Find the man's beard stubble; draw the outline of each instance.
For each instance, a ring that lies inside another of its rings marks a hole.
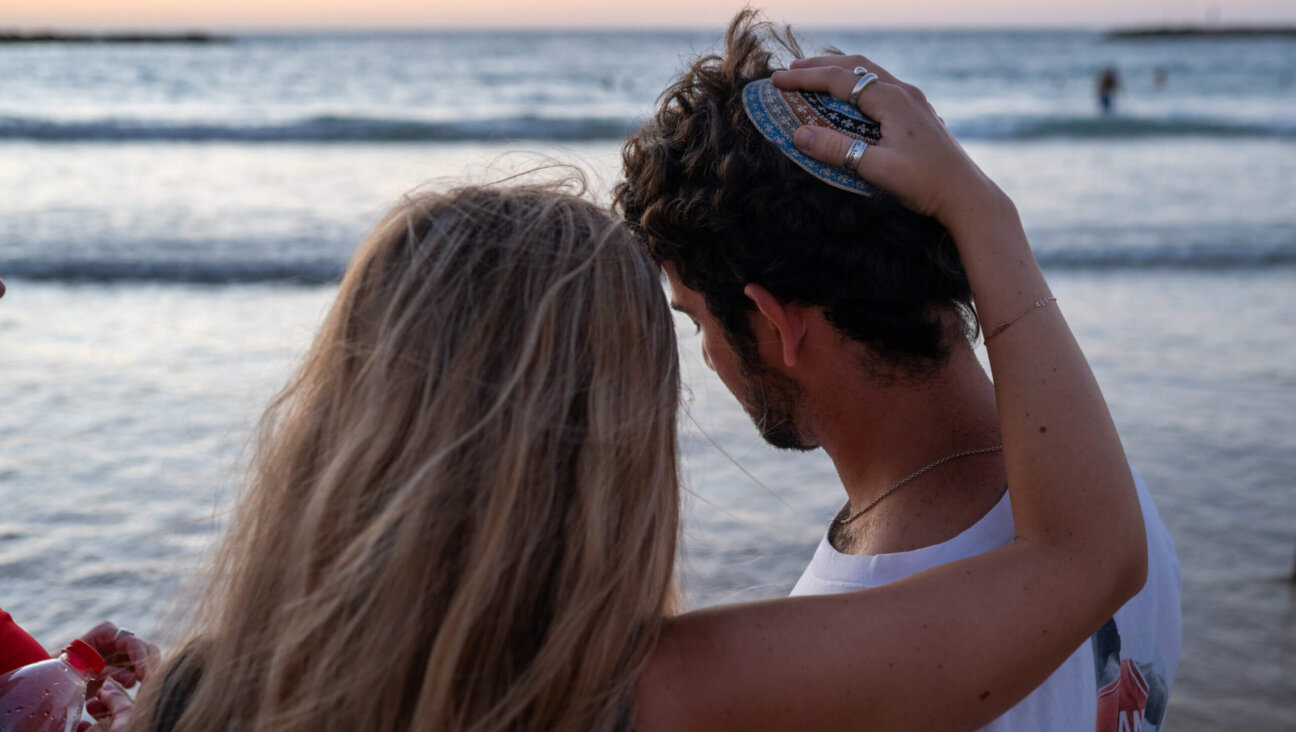
[[[739,348],[741,372],[744,378],[744,394],[740,400],[744,409],[753,421],[765,441],[776,448],[800,451],[812,451],[820,446],[803,434],[796,420],[797,406],[803,398],[803,389],[795,380],[760,363],[756,354]]]

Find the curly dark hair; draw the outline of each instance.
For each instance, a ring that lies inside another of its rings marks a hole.
[[[724,55],[703,55],[661,95],[659,110],[623,147],[624,180],[615,187],[613,204],[657,263],[671,263],[686,286],[699,292],[731,342],[746,359],[753,338],[749,318],[755,306],[742,292],[747,283],[759,283],[783,302],[822,307],[828,322],[845,335],[865,345],[887,371],[919,375],[943,364],[949,352],[942,315],[953,310],[963,338],[974,339],[977,328],[967,279],[949,233],[935,220],[912,213],[887,194],[862,196],[837,189],[809,175],[763,137],[746,116],[741,96],[745,84],[773,75],[774,47],[801,58],[800,46],[789,28],[777,28],[748,8],[735,16],[726,33]]]

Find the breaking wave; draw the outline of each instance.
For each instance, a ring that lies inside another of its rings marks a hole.
[[[131,119],[63,120],[0,116],[0,140],[24,140],[54,142],[149,142],[330,143],[477,142],[520,140],[570,142],[623,140],[637,128],[638,120],[615,117],[579,117],[567,118],[528,116],[443,121],[328,115],[276,122],[206,121],[180,121]],[[1200,118],[1168,118],[1076,116],[1030,117],[1021,116],[950,120],[951,130],[961,139],[995,141],[1058,139],[1127,139],[1193,137],[1232,138],[1296,138],[1296,122],[1270,123]]]
[[[312,285],[330,284],[339,281],[346,262],[339,259],[245,261],[184,261],[176,260],[138,261],[111,259],[70,259],[57,262],[19,259],[0,262],[0,277],[63,282],[150,282],[215,285],[273,283]],[[1147,246],[1123,248],[1070,248],[1038,251],[1037,258],[1047,270],[1145,270],[1168,269],[1212,271],[1251,270],[1296,266],[1296,245],[1225,245]]]

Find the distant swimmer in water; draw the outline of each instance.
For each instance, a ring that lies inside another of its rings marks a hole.
[[[1120,86],[1117,70],[1114,66],[1109,66],[1102,71],[1098,78],[1097,91],[1099,104],[1103,114],[1112,114],[1115,96]]]

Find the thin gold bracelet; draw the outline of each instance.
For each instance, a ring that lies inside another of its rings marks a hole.
[[[1045,297],[1038,300],[1031,306],[1010,320],[999,325],[984,338],[985,342],[1007,330],[1012,325],[1022,318],[1040,308],[1057,301],[1057,297]]]

